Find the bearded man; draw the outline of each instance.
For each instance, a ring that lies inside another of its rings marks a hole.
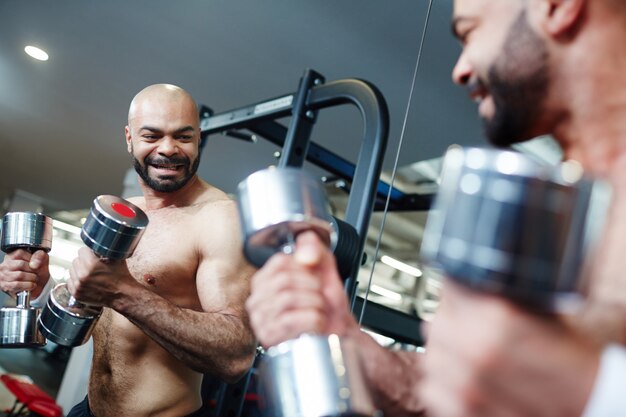
[[[197,106],[191,96],[181,88],[167,84],[156,84],[143,89],[131,102],[125,134],[127,147],[138,175],[143,196],[129,199],[147,213],[149,224],[132,257],[122,262],[103,263],[89,248],[81,248],[71,267],[68,289],[77,300],[88,304],[105,306],[104,311],[93,332],[94,351],[87,398],[71,410],[68,417],[84,416],[111,417],[167,416],[172,417],[203,415],[200,391],[203,374],[209,374],[229,383],[242,377],[252,364],[256,343],[249,326],[244,304],[249,292],[249,279],[254,269],[243,259],[236,205],[226,194],[198,177],[200,130]],[[0,268],[0,288],[11,295],[28,289],[34,297],[52,287],[46,253],[39,251],[33,254],[20,250],[7,254]]]

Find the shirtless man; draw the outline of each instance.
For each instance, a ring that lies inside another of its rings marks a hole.
[[[427,414],[445,417],[585,416],[590,417],[625,416],[626,352],[626,295],[624,255],[626,248],[626,60],[626,0],[454,0],[453,30],[464,48],[453,71],[453,80],[466,88],[476,102],[489,140],[502,147],[543,134],[552,134],[564,150],[566,158],[578,160],[590,174],[607,179],[614,186],[614,198],[593,273],[589,301],[581,317],[574,317],[575,327],[557,317],[536,316],[496,296],[473,292],[446,281],[438,314],[430,330],[426,355],[385,350],[361,332],[349,310],[331,254],[312,233],[299,236],[295,256],[276,255],[253,277],[251,298],[246,302],[252,324],[261,343],[268,346],[296,337],[304,332],[333,333],[358,340],[367,379],[377,406],[393,417]]]
[[[233,383],[251,367],[256,344],[244,308],[244,301],[249,292],[249,278],[254,269],[242,258],[239,227],[236,206],[226,194],[198,178],[200,129],[196,104],[188,93],[173,85],[159,84],[147,87],[135,96],[130,106],[125,137],[144,196],[130,199],[147,213],[150,222],[132,257],[125,261],[104,264],[86,247],[81,249],[71,267],[68,289],[81,302],[106,306],[93,334],[94,352],[87,400],[73,408],[68,417],[93,415],[98,417],[199,415],[202,404],[200,389],[203,372]],[[47,254],[38,251],[32,257],[22,250],[9,253],[0,267],[0,288],[12,294],[30,289],[36,298],[49,279]]]

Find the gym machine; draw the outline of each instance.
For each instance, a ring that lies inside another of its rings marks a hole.
[[[352,260],[346,282],[346,290],[352,298],[356,290],[355,276],[360,266],[362,250],[377,192],[385,187],[379,180],[387,141],[389,120],[386,102],[378,89],[366,81],[355,79],[346,79],[326,83],[322,75],[311,69],[306,69],[295,92],[212,116],[208,109],[201,119],[201,129],[203,137],[220,133],[230,134],[245,129],[270,140],[283,147],[278,167],[301,167],[306,159],[333,173],[351,181],[351,185],[346,213],[344,221],[355,229],[360,239],[356,257]],[[356,164],[352,164],[310,141],[310,135],[320,109],[351,103],[358,108],[363,118],[364,135]],[[289,127],[285,128],[274,120],[292,115]],[[352,165],[354,173],[350,175]]]

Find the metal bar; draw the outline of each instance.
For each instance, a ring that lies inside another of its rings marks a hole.
[[[390,211],[427,211],[431,208],[435,194],[403,194],[401,198],[391,199],[387,208]],[[381,199],[379,195],[374,207],[374,211],[381,211],[385,209],[386,201]]]
[[[355,79],[348,79],[333,82],[312,88],[307,105],[312,109],[319,109],[344,104],[353,104],[358,108],[363,118],[364,126],[364,132],[363,139],[356,164],[356,168],[346,211],[345,221],[355,227],[361,239],[358,252],[359,256],[355,257],[352,268],[352,273],[345,283],[346,290],[353,303],[356,294],[357,284],[356,276],[358,271],[376,195],[376,188],[380,177],[387,141],[389,125],[389,118],[387,106],[383,96],[377,88],[366,81]]]
[[[411,344],[415,346],[422,346],[426,343],[421,330],[422,321],[420,318],[404,313],[368,300],[366,306],[363,317],[362,325],[375,332],[385,336],[390,337],[399,342]],[[362,308],[364,299],[358,296],[355,299],[355,307],[352,311],[360,312]]]
[[[308,151],[310,141],[310,137],[316,118],[317,112],[309,109],[306,104],[310,89],[315,85],[319,85],[325,81],[322,75],[310,69],[307,69],[301,79],[292,104],[292,115],[280,159],[278,163],[278,167],[301,167],[303,164]]]
[[[314,142],[311,142],[305,159],[328,172],[352,183],[356,167],[353,163],[322,146]],[[287,131],[286,127],[277,122],[269,120],[265,120],[247,127],[247,129],[280,147],[284,146],[284,138]],[[381,197],[386,198],[390,187],[388,184],[379,179],[377,188],[377,192]],[[407,195],[395,187],[391,189],[391,196],[392,200],[401,200]]]
[[[200,128],[203,135],[208,135],[222,132],[222,131],[247,127],[252,122],[256,122],[269,119],[273,120],[291,115],[294,93],[291,93],[230,111],[214,115],[207,118],[201,118]]]

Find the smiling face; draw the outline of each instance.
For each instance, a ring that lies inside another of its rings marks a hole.
[[[498,146],[507,146],[513,143],[525,140],[541,133],[539,124],[546,100],[549,85],[548,66],[548,52],[543,40],[537,35],[529,25],[526,12],[527,2],[522,0],[456,0],[453,24],[454,35],[462,42],[463,50],[453,71],[453,80],[458,84],[466,87],[470,95],[479,105],[478,111],[483,123],[486,135],[492,143]]]
[[[175,86],[161,84],[148,87],[140,92],[133,100],[131,104],[126,135],[128,150],[132,157],[135,169],[145,185],[158,192],[171,192],[181,189],[196,173],[199,163],[199,148],[200,132],[197,108],[192,98],[183,90]]]

